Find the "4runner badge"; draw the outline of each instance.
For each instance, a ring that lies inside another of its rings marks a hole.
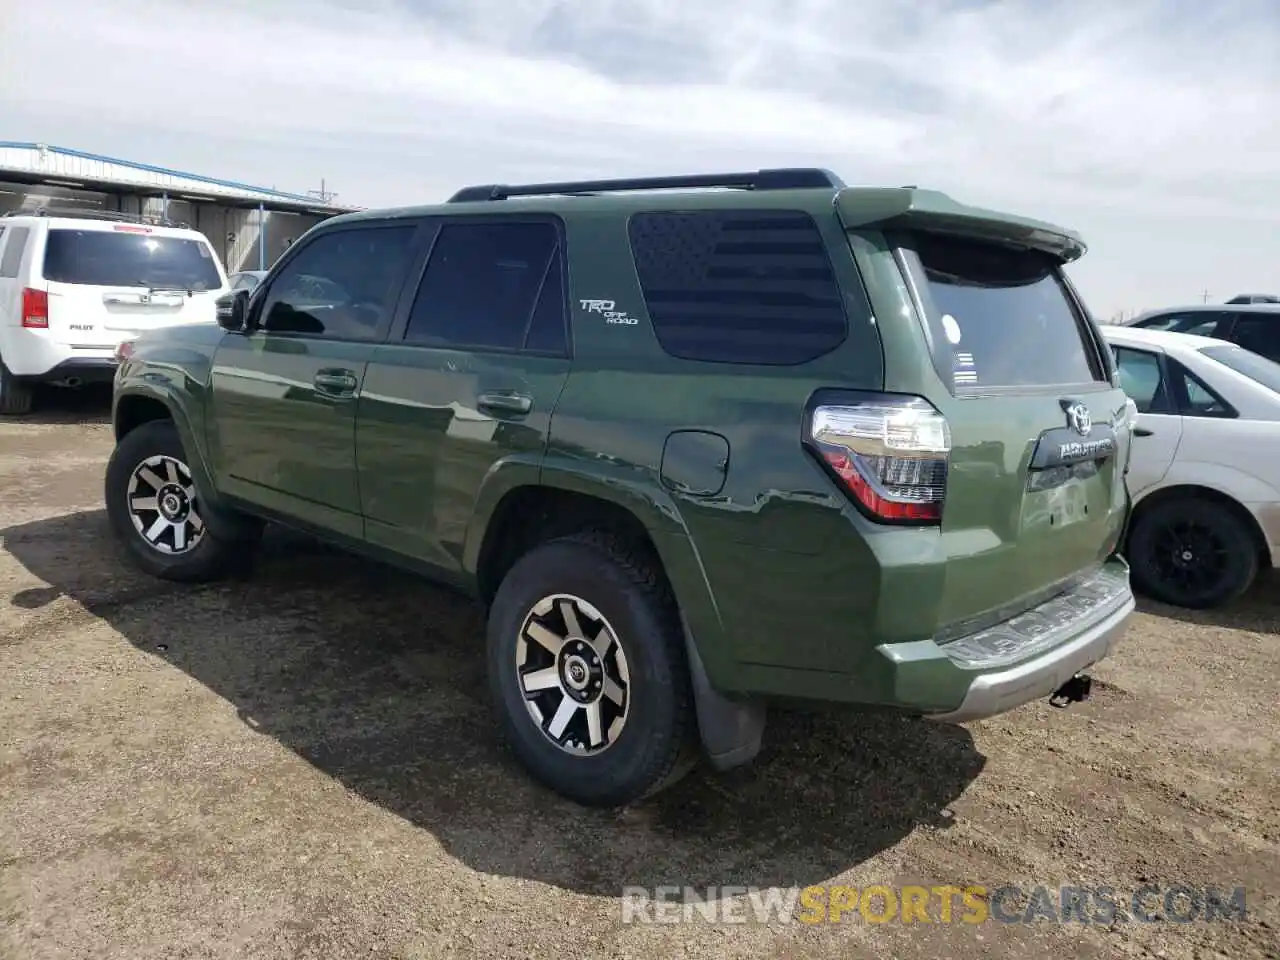
[[[581,299],[580,304],[582,309],[589,313],[600,313],[608,324],[637,325],[639,319],[629,316],[628,312],[616,310],[616,301],[596,299]]]
[[[1067,419],[1068,426],[1078,434],[1082,436],[1088,436],[1092,429],[1092,422],[1091,415],[1087,407],[1083,403],[1076,401],[1071,403],[1064,408]]]

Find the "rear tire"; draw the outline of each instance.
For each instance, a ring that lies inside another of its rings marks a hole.
[[[1219,503],[1190,497],[1182,497],[1157,504],[1139,513],[1129,537],[1128,556],[1134,586],[1142,593],[1167,604],[1193,609],[1213,608],[1229,603],[1243,594],[1254,581],[1258,568],[1258,548],[1252,533],[1232,511]]]
[[[0,359],[0,416],[14,416],[28,414],[32,408],[33,392],[29,385],[17,380]]]
[[[242,566],[256,539],[227,540],[218,538],[207,528],[180,438],[172,421],[158,420],[142,424],[120,440],[109,459],[104,484],[108,518],[115,533],[139,566],[151,575],[171,581],[198,582],[218,579],[231,572],[237,560]]]
[[[488,617],[488,674],[494,702],[508,743],[534,779],[579,804],[598,807],[623,805],[658,792],[680,779],[697,760],[693,742],[696,724],[678,611],[668,588],[650,560],[605,532],[590,531],[540,544],[517,561],[499,586]]]

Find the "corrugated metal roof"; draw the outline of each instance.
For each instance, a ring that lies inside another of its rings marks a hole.
[[[326,202],[317,197],[285,192],[217,178],[40,143],[0,141],[0,180],[6,174],[65,186],[112,187],[157,194],[164,193],[183,198],[263,203],[266,207],[303,208],[324,214],[336,214],[360,209]]]

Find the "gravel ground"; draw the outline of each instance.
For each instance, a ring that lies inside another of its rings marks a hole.
[[[757,764],[720,777],[698,772],[658,799],[618,812],[585,812],[530,784],[499,744],[483,681],[480,616],[467,602],[408,576],[273,531],[253,580],[192,589],[159,583],[130,571],[111,542],[101,502],[101,473],[112,442],[101,396],[46,402],[42,412],[0,426],[0,958],[537,957],[1095,957],[1280,957],[1280,762],[1277,757],[1280,595],[1273,577],[1230,611],[1199,615],[1144,605],[1122,649],[1097,671],[1094,699],[1065,711],[1037,703],[980,725],[948,726],[879,715],[776,716]],[[987,885],[1111,885],[1123,903],[1144,883],[1246,889],[1246,919],[1185,923],[869,923],[855,913],[837,924],[769,922],[622,923],[623,886]]]

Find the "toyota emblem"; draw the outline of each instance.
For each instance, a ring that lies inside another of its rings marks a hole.
[[[1079,402],[1073,402],[1066,407],[1065,411],[1069,428],[1082,436],[1086,436],[1091,432],[1092,426],[1091,415],[1086,405]]]

